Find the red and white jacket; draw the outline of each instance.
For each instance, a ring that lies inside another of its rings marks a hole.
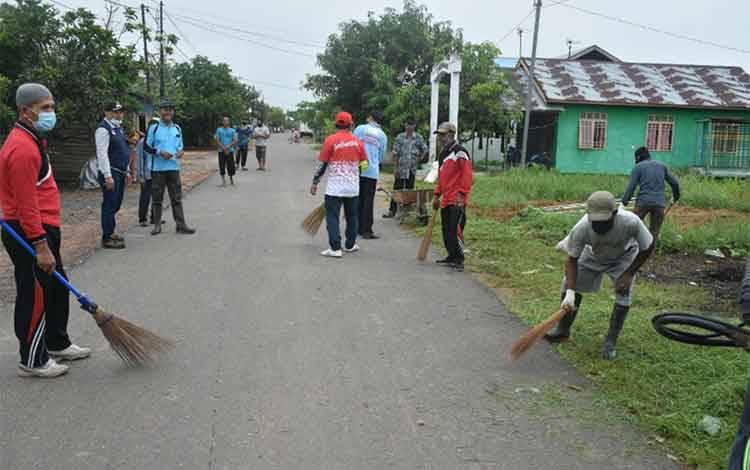
[[[19,222],[26,240],[33,242],[46,237],[45,225],[60,227],[61,221],[61,208],[59,191],[56,183],[46,150],[46,141],[40,138],[35,131],[20,121],[9,134],[0,150],[0,201],[4,219]]]
[[[473,175],[472,164],[468,152],[456,142],[455,142],[444,150],[441,156],[442,162],[439,172],[439,176],[435,191],[435,196],[441,196],[441,208],[456,205],[459,193],[463,196],[464,204],[468,205],[471,190],[473,182]]]

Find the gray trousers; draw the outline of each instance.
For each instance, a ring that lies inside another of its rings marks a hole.
[[[154,224],[160,224],[162,216],[162,209],[165,189],[168,191],[174,220],[178,228],[186,226],[182,203],[182,195],[180,174],[179,171],[152,171],[152,215]]]
[[[578,263],[576,289],[576,293],[582,294],[598,292],[601,288],[602,281],[605,274],[609,276],[613,283],[630,267],[637,256],[639,251],[637,246],[633,246],[624,253],[621,257],[616,260],[608,262],[602,262],[596,259],[590,250],[586,249],[578,259]],[[632,300],[632,296],[635,280],[635,275],[626,295],[615,292],[615,304],[625,307],[630,307]],[[563,277],[561,291],[564,296],[567,289],[567,278]]]

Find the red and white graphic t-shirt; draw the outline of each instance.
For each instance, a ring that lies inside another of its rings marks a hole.
[[[359,141],[349,130],[340,130],[326,139],[320,153],[319,160],[328,165],[328,177],[325,195],[340,197],[359,197],[359,163],[368,159],[363,142]]]

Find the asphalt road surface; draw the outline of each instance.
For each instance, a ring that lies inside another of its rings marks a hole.
[[[377,215],[376,229],[384,239],[360,242],[363,251],[338,261],[318,255],[326,247],[325,228],[312,240],[299,229],[300,220],[321,200],[307,195],[315,157],[306,145],[291,145],[280,135],[269,144],[270,172],[240,172],[236,187],[219,188],[217,174],[185,198],[188,222],[199,229],[195,237],[176,236],[171,217],[163,235],[153,238],[141,227],[127,233],[127,251],[100,251],[68,274],[100,304],[177,342],[177,349],[151,370],[126,370],[107,346],[94,323],[74,307],[69,331],[77,343],[94,347],[92,358],[74,363],[67,377],[51,380],[22,379],[16,376],[17,353],[10,308],[0,312],[0,469],[26,470],[323,469],[661,469],[677,468],[662,450],[648,445],[645,437],[590,405],[589,385],[544,344],[517,365],[507,363],[509,345],[525,329],[498,301],[496,296],[466,273],[456,274],[433,264],[415,262],[418,239]],[[571,391],[570,383],[587,391]]]

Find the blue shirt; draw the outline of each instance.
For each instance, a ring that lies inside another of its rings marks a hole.
[[[248,147],[250,137],[254,131],[248,126],[245,127],[241,127],[237,129],[238,141],[238,146],[243,147]]]
[[[223,146],[228,147],[229,152],[234,152],[235,149],[234,146],[230,146],[235,138],[237,133],[235,129],[230,127],[226,128],[222,127],[217,128],[215,135],[216,140],[222,144]]]
[[[180,171],[180,165],[176,155],[184,149],[182,134],[180,127],[174,123],[167,124],[159,119],[158,124],[154,124],[149,127],[147,135],[147,145],[152,148],[157,152],[153,156],[151,172]],[[168,152],[174,156],[167,160],[160,155],[161,150]]]
[[[374,123],[369,123],[358,126],[354,132],[355,136],[364,143],[368,159],[369,165],[367,170],[361,173],[361,176],[377,180],[379,176],[380,165],[384,158],[387,146],[388,139],[380,126]]]

